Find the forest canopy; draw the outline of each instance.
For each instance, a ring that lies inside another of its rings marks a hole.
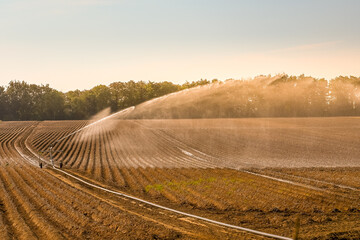
[[[142,81],[114,82],[108,86],[99,85],[89,90],[77,90],[64,93],[56,90],[46,85],[29,84],[23,81],[12,81],[6,86],[0,87],[0,120],[65,120],[88,119],[93,115],[109,106],[112,112],[121,110],[167,94],[203,85],[216,86],[224,86],[220,88],[209,88],[209,91],[203,91],[195,97],[196,101],[182,100],[170,105],[175,107],[164,114],[154,110],[151,114],[157,114],[161,117],[168,118],[176,115],[175,118],[230,117],[289,117],[342,116],[360,116],[360,77],[338,77],[329,81],[310,77],[281,75],[276,77],[266,76],[260,76],[252,80],[233,80],[222,82],[215,79],[211,81],[204,79],[194,82],[187,82],[181,85],[168,82],[146,82]],[[138,118],[155,118],[143,114]],[[168,114],[175,109],[177,114]],[[157,106],[162,109],[162,104]]]
[[[111,107],[111,111],[114,112],[132,106],[136,105],[148,100],[181,90],[201,85],[209,84],[210,81],[201,79],[195,82],[187,82],[181,85],[176,84],[166,81],[157,83],[149,81],[149,82],[140,81],[116,82],[110,84],[109,86],[101,85],[96,86],[89,90],[82,91],[78,90],[71,91],[64,93],[56,90],[47,85],[43,85],[29,84],[24,81],[12,81],[6,86],[0,86],[0,120],[73,120],[88,119],[93,115],[107,107]]]

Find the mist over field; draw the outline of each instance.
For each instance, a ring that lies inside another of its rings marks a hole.
[[[89,90],[81,91],[77,90],[64,93],[55,90],[48,86],[29,84],[25,82],[13,81],[5,88],[0,87],[0,119],[5,120],[73,120],[90,119],[99,112],[108,109],[112,114],[135,105],[137,109],[122,116],[126,118],[229,118],[258,117],[317,117],[340,116],[360,116],[359,104],[360,100],[360,78],[354,77],[338,77],[331,80],[319,79],[308,76],[290,76],[283,74],[274,76],[259,76],[253,79],[243,80],[228,80],[223,82],[216,79],[210,81],[205,79],[194,82],[187,82],[181,85],[165,82],[158,83],[150,82],[114,82],[108,86],[99,85]]]
[[[159,240],[271,240],[360,240],[360,0],[237,0],[135,0],[0,0],[0,240],[80,240],[84,239]]]
[[[298,228],[296,222],[301,223],[300,239],[333,239],[333,237],[355,239],[359,237],[360,189],[359,181],[360,163],[359,90],[359,77],[339,77],[330,81],[303,76],[276,75],[272,76],[260,76],[250,80],[207,81],[203,80],[180,87],[166,83],[158,85],[141,82],[115,83],[109,86],[101,86],[84,92],[80,91],[62,94],[45,86],[36,86],[14,81],[3,93],[18,110],[14,115],[29,118],[49,115],[87,116],[99,109],[98,113],[84,120],[20,121],[3,121],[0,125],[0,206],[0,226],[6,226],[0,232],[0,239],[11,239],[12,234],[28,239],[63,238],[67,239],[88,237],[96,239],[120,237],[146,239],[156,238],[205,239],[245,239],[250,236],[257,240],[267,236],[290,240]],[[41,93],[31,102],[18,101],[17,97],[30,89],[30,93]],[[46,105],[63,98],[63,112],[52,112],[58,105]],[[160,93],[154,90],[154,86],[168,86]],[[29,115],[31,106],[38,110],[35,115]],[[14,229],[12,225],[21,225],[23,230]]]
[[[264,117],[315,117],[338,116],[356,116],[360,115],[360,79],[355,77],[339,77],[330,81],[323,79],[317,79],[303,75],[299,76],[278,75],[273,77],[269,76],[260,76],[250,80],[230,80],[223,82],[216,82],[190,89],[186,89],[180,92],[164,96],[141,104],[134,109],[126,118],[142,119],[165,118],[229,118]]]

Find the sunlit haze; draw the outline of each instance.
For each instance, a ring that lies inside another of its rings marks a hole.
[[[198,80],[202,78],[224,80],[230,78],[238,79],[251,77],[262,74],[286,73],[292,75],[303,74],[330,79],[339,75],[360,76],[360,14],[360,0],[307,0],[299,1],[277,0],[220,1],[206,0],[160,0],[152,1],[140,0],[134,1],[122,0],[0,0],[0,86],[7,85],[10,80],[23,80],[29,83],[45,84],[62,91],[78,89],[89,89],[100,84],[108,84],[112,82],[133,80],[168,81],[179,83]]]

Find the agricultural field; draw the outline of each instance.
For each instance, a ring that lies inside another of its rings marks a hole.
[[[206,119],[128,120],[112,118],[91,126],[91,121],[0,122],[0,239],[45,239],[49,238],[62,239],[113,239],[265,239],[265,237],[176,214],[90,187],[51,167],[49,150],[52,146],[55,166],[63,165],[62,170],[88,182],[177,210],[225,223],[291,238],[294,234],[297,218],[300,222],[299,239],[360,239],[360,151],[358,147],[360,143],[360,118],[276,118],[240,119]],[[44,164],[42,170],[37,166],[40,161]]]

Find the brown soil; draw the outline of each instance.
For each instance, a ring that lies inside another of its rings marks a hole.
[[[56,144],[54,148],[65,152],[55,154],[55,164],[63,162],[65,170],[92,182],[176,209],[231,224],[289,237],[293,236],[296,218],[300,218],[300,239],[358,239],[360,235],[360,169],[359,154],[357,138],[359,118],[306,118],[298,119],[137,120],[111,120],[64,139]],[[151,239],[235,239],[257,239],[261,237],[217,226],[168,212],[88,187],[51,169],[41,169],[30,164],[17,153],[15,147],[21,148],[24,153],[36,159],[26,146],[30,147],[34,152],[42,152],[42,158],[48,158],[46,151],[52,143],[72,132],[85,126],[88,121],[57,121],[53,122],[2,122],[0,126],[0,239],[65,238],[81,238],[102,239],[106,238]]]

